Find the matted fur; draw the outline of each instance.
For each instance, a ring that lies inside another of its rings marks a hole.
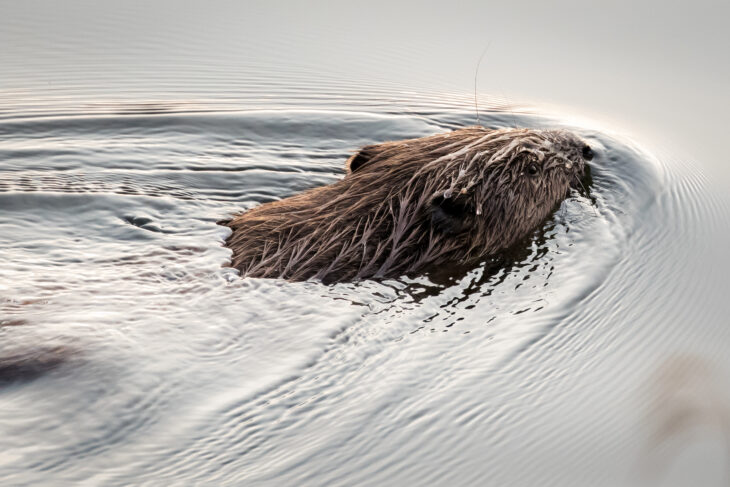
[[[419,272],[429,266],[472,262],[510,246],[536,228],[567,195],[571,186],[584,174],[585,160],[591,157],[590,147],[572,133],[560,130],[494,129],[469,127],[447,133],[416,139],[389,142],[364,147],[347,161],[347,173],[341,181],[281,200],[261,205],[222,223],[234,230],[225,243],[233,252],[231,265],[249,277],[278,277],[290,280],[320,279],[326,283],[376,277],[391,277]]]

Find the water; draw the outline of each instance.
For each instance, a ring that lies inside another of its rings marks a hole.
[[[727,127],[723,110],[709,111],[699,88],[677,103],[695,110],[680,117],[664,107],[663,85],[652,95],[632,91],[651,84],[630,61],[668,47],[632,38],[637,47],[634,59],[618,43],[605,57],[626,56],[625,64],[594,63],[592,81],[581,90],[568,68],[586,48],[577,37],[612,24],[631,32],[623,10],[603,12],[603,22],[575,25],[587,13],[566,5],[571,17],[541,10],[524,21],[535,28],[513,45],[500,41],[517,14],[501,6],[432,13],[400,7],[277,8],[256,3],[182,7],[131,2],[112,7],[77,1],[61,6],[45,2],[3,3],[0,103],[0,475],[3,485],[682,485],[727,485],[730,466],[730,370],[727,290],[728,206],[722,140],[712,136]],[[427,135],[475,123],[472,70],[484,45],[471,29],[447,21],[456,18],[471,26],[481,15],[493,35],[479,83],[481,122],[487,126],[564,127],[579,133],[596,149],[589,198],[575,193],[540,229],[503,260],[437,276],[335,285],[242,279],[225,266],[231,253],[221,245],[229,230],[214,223],[234,212],[338,180],[347,156],[362,144]],[[717,108],[727,103],[727,66],[677,50],[672,64],[692,59],[681,79],[695,87],[726,86],[713,97]],[[539,16],[547,16],[558,35],[543,41],[562,48],[551,69],[536,55],[544,79],[529,79],[514,60],[530,46],[542,46]],[[609,91],[597,82],[608,72],[637,80],[629,91]],[[712,55],[715,15],[709,15],[706,37],[695,41]],[[378,36],[361,39],[362,29],[379,19]],[[702,134],[691,130],[689,120],[706,122]],[[678,22],[685,12],[670,9],[664,14]],[[662,35],[665,28],[645,23],[647,32]],[[452,25],[432,38],[437,24]],[[656,66],[660,79],[672,66]]]

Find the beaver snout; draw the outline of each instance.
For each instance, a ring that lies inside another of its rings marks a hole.
[[[582,156],[586,161],[590,161],[594,158],[594,153],[590,146],[586,144],[586,145],[583,146],[582,151]]]
[[[567,174],[572,174],[579,179],[583,174],[586,166],[586,162],[592,160],[594,156],[594,153],[591,147],[587,144],[583,143],[580,149],[581,158],[575,158],[572,160],[569,159],[565,161],[564,170]]]

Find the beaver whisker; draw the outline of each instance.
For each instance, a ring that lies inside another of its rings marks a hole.
[[[474,80],[474,98],[476,114],[477,121],[477,125],[480,125],[478,104],[477,97],[477,83],[479,68],[482,60],[485,54],[490,47],[491,41],[489,41],[479,57],[475,71]]]
[[[576,177],[576,180],[581,187],[583,189],[587,199],[590,201],[590,196],[589,198],[590,193],[581,180],[581,179]],[[596,217],[600,216],[599,215],[595,206],[595,205],[589,203],[589,206],[593,209],[595,218]]]

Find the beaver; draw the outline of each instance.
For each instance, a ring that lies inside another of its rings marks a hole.
[[[346,160],[346,176],[337,182],[277,201],[263,204],[219,223],[233,229],[224,244],[233,251],[231,265],[247,277],[280,278],[297,281],[313,278],[326,283],[411,275],[449,264],[474,263],[512,245],[538,227],[578,184],[593,153],[589,145],[573,133],[564,130],[496,129],[475,126],[421,138],[393,141],[363,147]]]

